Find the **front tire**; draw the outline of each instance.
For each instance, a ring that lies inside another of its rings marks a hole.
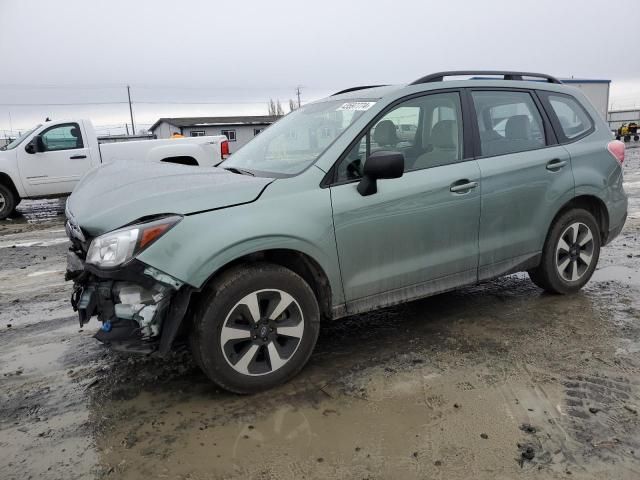
[[[17,205],[16,197],[10,189],[4,185],[0,183],[0,220],[3,220],[10,216],[14,211]]]
[[[298,373],[309,359],[318,337],[320,317],[317,299],[308,284],[297,274],[281,266],[269,264],[257,264],[235,268],[224,274],[205,290],[199,306],[194,313],[194,322],[190,342],[196,362],[210,379],[224,389],[241,394],[256,393],[286,382]]]
[[[588,282],[595,270],[599,258],[601,238],[600,230],[596,221],[591,213],[583,209],[572,209],[562,214],[556,219],[549,232],[544,246],[540,266],[527,272],[531,279],[536,285],[548,292],[559,294],[567,294],[577,292]]]

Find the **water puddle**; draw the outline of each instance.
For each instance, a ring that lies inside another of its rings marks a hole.
[[[640,286],[640,272],[625,266],[606,266],[595,271],[591,281],[598,282],[613,281],[636,286]]]

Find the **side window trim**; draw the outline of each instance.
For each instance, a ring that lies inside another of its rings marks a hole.
[[[52,152],[56,152],[61,151],[82,149],[85,148],[84,138],[81,126],[75,122],[68,122],[54,125],[45,129],[38,135],[43,136],[48,132],[55,129],[68,126],[73,126],[77,128],[80,134],[81,147],[63,148],[52,150],[46,150],[42,153]]]
[[[474,158],[488,158],[501,155],[482,155],[481,148],[481,142],[477,118],[477,114],[472,96],[472,92],[477,91],[500,91],[524,93],[528,93],[537,109],[543,124],[543,128],[545,136],[545,145],[532,150],[538,150],[551,147],[559,144],[557,137],[554,131],[553,125],[550,118],[547,114],[545,106],[540,100],[537,95],[537,91],[533,89],[523,88],[501,87],[466,87],[464,94],[467,98],[465,102],[470,114],[472,126],[471,131],[473,138],[473,146]],[[522,152],[513,152],[516,153],[524,153],[531,150],[526,150]]]
[[[481,157],[481,150],[479,129],[477,120],[477,115],[471,94],[471,88],[464,88],[462,92],[463,104],[463,123],[465,128],[469,127],[467,137],[469,137],[472,143],[471,147],[474,159]],[[465,110],[467,113],[465,116]]]
[[[590,135],[595,131],[595,122],[593,118],[578,99],[569,94],[546,90],[537,90],[536,94],[539,98],[544,109],[550,119],[551,123],[559,144],[563,145],[573,143]],[[581,134],[573,138],[569,138],[565,136],[564,131],[554,110],[550,103],[549,96],[554,96],[565,97],[574,101],[588,118],[591,124],[590,128]]]
[[[546,147],[554,146],[559,144],[558,139],[547,111],[544,107],[543,103],[538,96],[537,91],[534,90],[530,92],[538,109],[540,115],[543,120],[543,124],[545,135],[546,143]]]
[[[472,154],[473,150],[468,147],[467,138],[465,131],[467,127],[463,94],[464,88],[443,88],[445,89],[430,90],[418,92],[398,99],[389,104],[371,120],[367,123],[365,127],[358,132],[345,150],[340,155],[329,170],[321,182],[319,187],[324,188],[358,182],[358,179],[353,179],[337,182],[338,166],[361,139],[364,134],[370,131],[375,124],[388,113],[400,104],[413,99],[430,95],[446,93],[458,93],[460,100],[460,104],[462,116],[463,135],[462,158],[454,163],[459,163],[474,159]],[[370,152],[370,135],[367,135],[367,152]]]

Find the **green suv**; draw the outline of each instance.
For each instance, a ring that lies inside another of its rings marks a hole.
[[[165,354],[181,339],[187,340],[197,363],[211,380],[226,389],[244,394],[259,391],[289,380],[307,363],[316,342],[321,322],[405,302],[518,271],[527,271],[535,284],[549,292],[567,294],[579,290],[592,276],[602,247],[623,229],[628,203],[622,184],[623,143],[613,140],[610,129],[582,93],[547,75],[517,72],[460,72],[430,74],[408,85],[355,87],[309,104],[285,116],[216,168],[144,163],[110,163],[94,169],[83,178],[67,202],[67,232],[72,242],[66,277],[75,282],[72,304],[83,324],[96,314],[102,325],[95,337],[117,349]],[[453,75],[473,78],[445,80]]]

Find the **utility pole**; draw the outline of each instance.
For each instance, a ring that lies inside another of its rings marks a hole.
[[[131,98],[130,91],[130,87],[128,84],[127,87],[128,101],[129,105],[130,115],[132,130],[132,135],[135,135],[135,128],[133,116]]]
[[[129,136],[129,131],[128,124],[125,123],[126,133],[127,136]]]
[[[297,86],[296,89],[297,98],[298,102],[298,108],[302,107],[301,106],[301,86]]]

